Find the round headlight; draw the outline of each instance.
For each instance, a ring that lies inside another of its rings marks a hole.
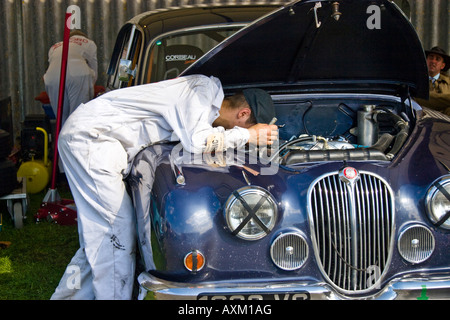
[[[262,238],[268,234],[274,227],[277,217],[277,205],[271,194],[267,191],[261,188],[254,186],[247,186],[233,192],[227,201],[225,207],[225,216],[228,227],[233,234],[245,240],[257,240]]]
[[[430,218],[435,225],[446,229],[450,229],[450,179],[446,178],[436,182],[432,185],[428,191],[426,198],[426,205],[428,214]]]

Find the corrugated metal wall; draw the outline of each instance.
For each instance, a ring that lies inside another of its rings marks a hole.
[[[450,51],[450,0],[410,0],[411,10],[411,22],[415,27],[425,49],[428,49],[439,44],[448,54]]]
[[[99,75],[98,84],[104,85],[106,81],[106,71],[117,33],[122,25],[130,18],[142,12],[159,8],[188,5],[237,3],[272,2],[268,0],[248,1],[228,0],[116,0],[0,0],[0,100],[11,97],[11,104],[14,133],[16,137],[20,132],[21,124],[26,114],[43,113],[41,104],[33,99],[45,88],[42,79],[48,65],[47,54],[50,46],[63,38],[65,12],[68,6],[77,5],[81,11],[81,27],[96,43],[98,47]],[[411,15],[411,19],[426,49],[437,44],[450,52],[450,31],[449,27],[450,5],[449,0],[409,0]]]

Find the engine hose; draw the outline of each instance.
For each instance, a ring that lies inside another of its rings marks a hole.
[[[381,151],[376,149],[370,148],[360,148],[356,149],[341,149],[319,150],[294,150],[292,151],[281,159],[281,165],[287,165],[299,163],[317,162],[326,161],[360,161],[365,160],[380,161],[384,161],[388,160],[385,154]]]
[[[389,112],[390,113],[379,113],[375,114],[374,119],[377,123],[387,122],[399,132],[395,136],[395,141],[393,146],[389,153],[386,155],[388,159],[392,159],[399,151],[405,142],[409,134],[409,127],[408,123],[399,116]]]
[[[276,154],[271,158],[271,162],[272,161],[279,156],[281,157],[285,155],[287,150],[288,150],[288,147],[294,144],[301,142],[314,140],[312,136],[305,136],[303,137],[297,138],[286,142],[279,147],[279,149]]]
[[[380,151],[385,152],[387,149],[391,144],[394,139],[394,136],[388,133],[385,133],[381,135],[381,136],[375,144],[371,146],[371,149],[375,149]]]
[[[403,145],[408,137],[408,128],[404,128],[406,129],[402,129],[396,136],[394,144],[392,148],[388,154],[386,156],[390,159],[391,159],[396,155]]]

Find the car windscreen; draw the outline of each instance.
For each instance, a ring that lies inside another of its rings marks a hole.
[[[150,48],[147,57],[144,83],[148,83],[175,78],[190,65],[211,49],[228,37],[240,29],[243,26],[232,26],[227,28],[220,27],[186,31],[164,35],[153,41]]]

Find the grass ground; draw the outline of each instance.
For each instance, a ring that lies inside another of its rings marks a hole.
[[[39,193],[30,195],[30,200],[24,225],[22,229],[15,229],[14,225],[6,206],[6,201],[0,201],[0,213],[3,218],[3,224],[0,233],[0,241],[6,241],[12,243],[5,248],[0,247],[0,300],[46,300],[50,298],[73,255],[79,247],[77,226],[62,226],[45,222],[36,223],[34,217],[48,189],[46,189]],[[62,187],[59,193],[62,198],[71,198],[70,192]]]

